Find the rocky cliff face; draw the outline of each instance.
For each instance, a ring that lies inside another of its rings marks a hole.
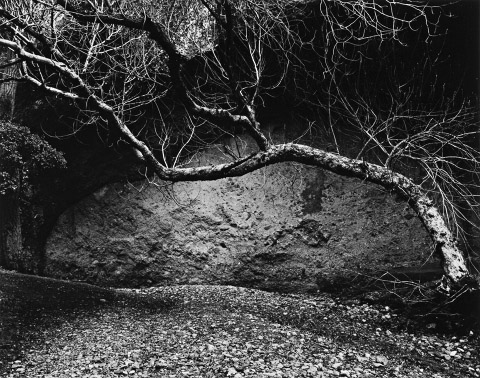
[[[69,209],[61,216],[47,243],[46,274],[57,277],[79,279],[105,285],[124,286],[182,283],[209,283],[238,284],[278,290],[313,290],[340,277],[350,279],[357,274],[367,274],[396,267],[420,265],[428,260],[431,249],[428,238],[419,221],[405,203],[400,202],[380,188],[352,179],[340,177],[318,169],[294,164],[278,164],[239,178],[207,182],[169,184],[160,182],[151,185],[146,182],[118,183],[104,187]]]

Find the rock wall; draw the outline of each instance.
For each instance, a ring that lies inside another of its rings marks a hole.
[[[242,177],[211,182],[178,183],[146,182],[116,183],[104,187],[67,210],[60,218],[47,243],[45,274],[57,277],[85,280],[103,285],[122,286],[185,283],[210,283],[237,284],[277,290],[314,290],[341,278],[348,280],[358,274],[366,274],[398,267],[419,266],[429,259],[431,251],[429,240],[419,221],[404,202],[400,202],[380,188],[360,181],[331,174],[320,169],[289,163],[284,163],[262,169]]]

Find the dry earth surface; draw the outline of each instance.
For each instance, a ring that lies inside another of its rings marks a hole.
[[[174,286],[143,289],[113,290],[82,284],[22,275],[16,273],[0,271],[0,376],[5,377],[224,377],[438,377],[480,377],[479,340],[476,330],[465,328],[443,333],[439,331],[442,318],[408,316],[399,308],[390,308],[383,303],[369,304],[361,300],[327,294],[307,295],[280,294],[229,286]]]

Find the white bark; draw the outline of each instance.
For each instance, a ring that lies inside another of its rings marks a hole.
[[[161,169],[155,171],[162,180],[180,181],[212,180],[227,177],[240,176],[265,166],[280,162],[291,161],[319,167],[341,175],[354,177],[377,184],[402,196],[416,213],[433,241],[437,253],[441,256],[443,268],[448,281],[444,289],[448,291],[451,286],[457,286],[474,281],[468,270],[466,259],[440,213],[432,201],[417,184],[408,178],[385,167],[346,157],[307,146],[298,144],[285,144],[270,147],[267,151],[261,151],[246,158],[231,163],[193,168]]]

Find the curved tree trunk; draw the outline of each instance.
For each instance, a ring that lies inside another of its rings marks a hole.
[[[342,175],[354,177],[378,184],[401,195],[415,211],[430,235],[437,251],[441,255],[445,278],[445,289],[466,284],[473,286],[477,284],[468,270],[466,260],[440,213],[423,190],[410,179],[385,167],[360,161],[299,144],[272,145],[263,133],[256,118],[253,106],[256,94],[250,99],[243,98],[242,91],[247,88],[232,75],[219,83],[233,87],[232,104],[236,103],[237,109],[232,112],[213,102],[204,101],[205,96],[194,94],[202,91],[202,85],[192,86],[184,82],[186,64],[190,58],[180,50],[162,24],[145,15],[137,18],[114,13],[92,5],[93,12],[87,11],[71,2],[64,0],[57,0],[56,4],[62,7],[66,13],[83,23],[101,23],[144,32],[154,42],[166,53],[169,78],[166,82],[167,87],[173,86],[179,100],[185,108],[202,119],[211,121],[217,125],[234,124],[246,131],[256,142],[260,151],[228,163],[194,168],[169,168],[156,158],[152,149],[139,139],[129,128],[128,122],[121,118],[125,103],[104,99],[102,91],[89,84],[89,76],[70,65],[64,51],[57,50],[57,46],[50,43],[48,38],[15,13],[15,7],[11,8],[15,15],[2,8],[0,13],[6,25],[15,31],[15,37],[0,39],[0,45],[10,50],[17,59],[14,63],[24,64],[20,75],[11,80],[25,80],[51,94],[75,102],[83,109],[101,116],[111,127],[116,129],[160,179],[171,181],[213,180],[228,177],[240,176],[265,166],[280,162],[292,161],[319,167]],[[35,68],[38,66],[56,74],[47,79]],[[24,42],[33,40],[39,43],[40,50]],[[411,19],[398,18],[405,27],[410,25]],[[411,9],[424,15],[424,6]],[[225,69],[221,64],[211,71],[216,77],[218,69]],[[103,41],[107,50],[101,51],[111,51],[110,42]],[[159,89],[156,77],[151,88]],[[200,75],[194,79],[203,82],[204,76]],[[146,91],[145,97],[149,98],[153,92]],[[380,30],[390,26],[380,23]],[[136,66],[132,66],[133,71],[129,71],[128,75],[135,73]],[[31,69],[27,62],[34,62]],[[239,73],[245,69],[241,64]],[[42,48],[49,53],[43,55]],[[94,70],[88,74],[97,75]],[[125,96],[118,96],[124,102]],[[256,84],[261,83],[260,76]],[[248,84],[248,93],[252,87]],[[151,104],[149,100],[143,104]]]
[[[232,163],[192,168],[167,169],[160,165],[148,152],[144,156],[149,164],[154,167],[157,174],[161,179],[171,181],[186,181],[213,180],[228,177],[240,176],[265,166],[281,162],[291,161],[319,167],[344,176],[354,177],[380,185],[389,190],[402,196],[416,213],[433,241],[436,252],[440,255],[446,279],[442,281],[442,289],[448,293],[452,288],[458,288],[465,284],[472,286],[478,285],[467,267],[467,261],[463,253],[459,248],[455,239],[434,203],[421,188],[408,178],[385,167],[346,157],[319,149],[299,144],[285,144],[270,147],[267,151],[262,151]],[[136,146],[142,151],[142,142]]]
[[[292,144],[271,145],[267,143],[258,143],[258,133],[262,133],[257,126],[251,126],[244,116],[224,115],[225,111],[199,108],[191,104],[193,111],[203,117],[215,117],[218,121],[226,117],[231,121],[244,126],[262,150],[229,163],[192,168],[167,168],[156,158],[152,150],[143,142],[137,138],[118,115],[113,108],[92,92],[78,74],[66,66],[50,59],[30,53],[13,41],[0,39],[0,44],[16,52],[19,57],[49,65],[75,82],[88,94],[88,101],[77,94],[44,85],[33,78],[26,76],[27,80],[49,92],[68,99],[85,103],[86,107],[101,114],[111,126],[117,129],[145,162],[161,179],[169,181],[189,181],[212,180],[228,177],[241,176],[265,166],[281,162],[292,161],[319,167],[346,176],[355,177],[378,184],[401,195],[415,211],[430,235],[437,251],[441,257],[446,279],[443,282],[443,289],[448,292],[465,284],[478,287],[478,283],[469,272],[464,254],[459,249],[441,214],[423,190],[410,179],[385,167],[353,159],[300,144]]]

